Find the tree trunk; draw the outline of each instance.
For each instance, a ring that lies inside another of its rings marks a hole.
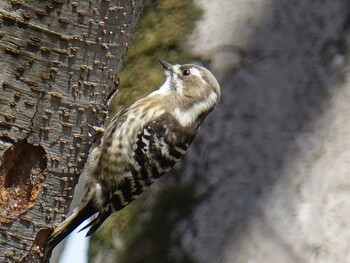
[[[98,0],[78,0],[74,2],[61,0],[43,1],[27,0],[0,1],[0,64],[1,70],[0,86],[0,151],[1,155],[0,184],[0,262],[21,261],[40,262],[43,247],[50,232],[49,227],[64,220],[69,209],[75,186],[82,171],[93,139],[89,134],[94,131],[92,126],[102,126],[108,111],[106,105],[116,92],[118,85],[117,75],[129,45],[131,35],[143,6],[143,1],[120,0],[116,5],[114,1]]]

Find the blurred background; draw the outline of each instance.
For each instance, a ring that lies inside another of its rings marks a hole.
[[[149,189],[143,196],[121,212],[114,214],[90,240],[88,251],[88,262],[119,263],[253,263],[282,262],[286,263],[315,262],[350,262],[350,73],[348,51],[350,36],[350,2],[346,0],[293,1],[289,0],[224,0],[220,1],[200,0],[148,0],[141,17],[121,75],[121,86],[113,112],[162,84],[165,78],[157,59],[163,59],[172,63],[198,62],[211,69],[218,78],[222,88],[222,98],[220,104],[207,120],[185,158],[172,173],[166,175]]]

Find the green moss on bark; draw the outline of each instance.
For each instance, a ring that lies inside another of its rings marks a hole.
[[[184,252],[181,247],[179,237],[175,235],[173,231],[179,221],[189,219],[193,210],[201,200],[194,193],[194,185],[179,185],[171,183],[166,183],[161,186],[155,194],[150,189],[139,199],[120,212],[113,214],[94,235],[91,240],[89,252],[90,262],[96,262],[95,259],[100,253],[104,254],[106,258],[105,262],[128,263],[193,263],[191,256]]]
[[[201,10],[196,6],[192,0],[160,0],[158,1],[150,1],[145,4],[144,11],[140,18],[139,23],[133,35],[133,40],[124,63],[124,67],[120,74],[121,84],[121,88],[116,98],[114,111],[123,106],[128,105],[137,99],[148,93],[161,85],[165,78],[163,71],[158,62],[159,58],[174,63],[184,63],[194,59],[191,55],[186,44],[187,37],[192,31],[196,22],[199,18],[201,14]]]
[[[122,232],[125,243],[118,256],[118,262],[123,263],[141,263],[145,262],[154,263],[173,263],[177,262],[186,263],[192,263],[191,256],[183,253],[178,253],[175,257],[172,252],[181,250],[178,237],[174,236],[173,230],[177,222],[189,216],[198,202],[194,196],[192,186],[169,186],[164,188],[161,192],[157,194],[157,199],[154,205],[150,207],[145,211],[135,210],[131,211],[131,219],[126,230]]]

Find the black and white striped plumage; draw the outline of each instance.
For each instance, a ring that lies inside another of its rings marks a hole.
[[[179,65],[171,65],[165,61],[160,61],[167,75],[165,83],[158,89],[137,101],[125,109],[116,114],[106,129],[99,146],[92,151],[88,165],[88,170],[90,177],[85,187],[85,191],[80,205],[69,218],[56,228],[50,237],[46,250],[46,259],[50,255],[53,248],[86,219],[97,213],[97,217],[83,228],[90,227],[87,235],[91,235],[105,220],[110,214],[123,208],[138,196],[157,179],[170,170],[184,154],[196,135],[203,120],[213,110],[220,98],[220,87],[214,76],[207,70],[200,66],[191,64]]]

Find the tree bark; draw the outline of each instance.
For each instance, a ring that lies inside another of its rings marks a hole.
[[[27,0],[0,1],[0,69],[0,151],[1,157],[0,180],[0,262],[39,262],[42,255],[42,250],[50,231],[51,226],[64,220],[69,209],[75,186],[84,166],[92,140],[90,133],[94,131],[91,126],[102,126],[108,113],[106,105],[116,92],[118,85],[117,75],[129,45],[130,39],[143,5],[143,1],[122,0],[117,2],[104,0],[78,0],[74,2],[61,0],[43,1]]]

